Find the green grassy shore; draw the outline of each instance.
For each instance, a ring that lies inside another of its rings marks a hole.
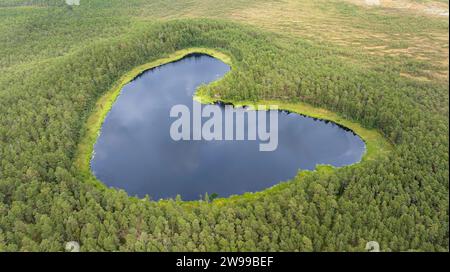
[[[123,87],[143,72],[181,59],[189,54],[198,53],[209,55],[222,61],[232,67],[232,58],[225,54],[217,50],[205,48],[189,48],[177,51],[163,58],[144,64],[133,69],[121,77],[117,83],[99,99],[93,112],[88,119],[83,129],[83,135],[79,144],[75,159],[75,167],[79,169],[85,179],[96,187],[104,189],[109,189],[91,173],[90,163],[95,143],[99,137],[102,125],[107,115],[120,93]],[[268,100],[263,100],[255,102],[249,101],[233,101],[214,98],[204,94],[199,91],[192,98],[204,104],[209,104],[219,102],[232,103],[235,107],[244,106],[255,107],[262,106],[268,107],[271,105],[277,105],[279,109],[333,122],[351,130],[363,139],[366,145],[366,150],[361,162],[368,160],[374,160],[385,155],[390,151],[392,147],[388,142],[377,130],[364,128],[360,124],[349,121],[332,112],[325,109],[313,107],[305,103],[287,103],[282,101]],[[275,189],[285,183],[281,183],[261,192],[252,193],[224,198],[217,199],[216,203],[221,203],[229,199],[234,199],[242,197],[248,198],[257,196],[261,194]],[[328,172],[332,166],[317,166],[316,171]],[[312,171],[301,171],[303,175],[307,174]],[[221,79],[210,84],[220,84]]]

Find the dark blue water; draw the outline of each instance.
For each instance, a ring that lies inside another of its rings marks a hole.
[[[182,104],[192,108],[193,95],[197,87],[219,79],[230,70],[229,66],[218,60],[205,55],[191,55],[179,61],[147,71],[126,85],[106,118],[94,148],[95,154],[92,159],[91,165],[94,175],[108,186],[124,189],[129,195],[142,197],[148,194],[153,199],[172,198],[179,194],[183,200],[196,200],[206,193],[211,194],[215,193],[222,197],[249,192],[259,191],[294,177],[299,169],[313,169],[319,164],[329,164],[335,166],[342,166],[359,162],[365,150],[364,142],[352,132],[332,123],[285,112],[278,112],[279,139],[277,150],[270,152],[259,152],[260,141],[174,141],[170,136],[170,127],[177,118],[171,118],[169,114],[173,105]],[[223,110],[224,105],[215,105]]]

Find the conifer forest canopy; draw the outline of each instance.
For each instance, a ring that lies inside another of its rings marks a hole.
[[[69,6],[62,0],[0,0],[0,251],[63,251],[67,242],[78,241],[81,251],[364,251],[367,241],[377,241],[382,251],[449,251],[449,121],[448,64],[448,1],[413,1],[415,9],[365,5],[365,1],[349,0],[226,0],[110,0],[81,0],[79,6]],[[206,196],[202,200],[185,202],[181,197],[165,200],[131,198],[125,191],[103,187],[86,168],[81,167],[78,158],[88,131],[89,122],[102,96],[115,87],[123,76],[139,66],[166,58],[176,52],[190,48],[208,48],[229,57],[233,68],[216,84],[204,85],[197,91],[202,95],[228,101],[276,101],[290,106],[302,105],[333,116],[338,121],[354,123],[370,132],[362,138],[371,144],[361,163],[339,168],[320,166],[314,171],[300,171],[293,179],[261,192],[216,199]],[[423,7],[431,5],[447,10],[447,16],[428,12]]]

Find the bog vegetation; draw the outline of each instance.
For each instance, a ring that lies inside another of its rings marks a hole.
[[[195,251],[307,251],[364,250],[366,242],[376,240],[384,251],[416,250],[448,251],[449,227],[448,102],[448,62],[448,56],[432,49],[406,55],[362,49],[368,41],[361,41],[361,47],[313,38],[292,26],[272,24],[261,19],[233,20],[238,11],[268,5],[271,0],[239,1],[147,1],[141,0],[89,1],[71,9],[55,1],[31,1],[7,0],[0,3],[0,251],[64,250],[65,241],[79,241],[82,250]],[[218,85],[202,87],[202,92],[225,100],[240,101],[274,100],[294,104],[299,102],[327,109],[366,128],[378,130],[392,145],[392,150],[384,155],[350,167],[299,173],[293,180],[264,193],[222,200],[207,198],[194,203],[184,203],[180,198],[164,201],[143,201],[128,197],[124,191],[106,190],[92,185],[74,163],[78,145],[84,134],[84,125],[100,97],[114,86],[119,78],[135,67],[167,56],[176,51],[192,47],[212,48],[231,57],[235,68]],[[359,27],[388,35],[418,32],[417,39],[429,35],[428,45],[437,44],[448,49],[448,43],[439,39],[448,29],[448,22],[439,18],[387,13],[382,10],[369,10],[339,1],[315,1],[323,12],[332,14],[347,27],[346,15],[359,20],[362,13],[369,20],[379,19],[379,23]],[[396,48],[414,46],[411,37]],[[305,1],[305,7],[317,12],[314,2]],[[392,47],[380,38],[379,43]],[[321,22],[305,22],[309,25]]]

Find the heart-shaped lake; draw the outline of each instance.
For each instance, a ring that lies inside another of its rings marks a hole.
[[[235,194],[259,191],[294,177],[299,169],[313,170],[318,164],[328,164],[338,167],[352,164],[360,161],[365,151],[365,145],[360,137],[336,124],[291,113],[276,111],[278,119],[277,144],[273,151],[260,151],[261,141],[246,138],[242,140],[174,140],[170,132],[177,119],[169,115],[174,105],[184,105],[186,109],[192,110],[194,106],[193,95],[199,86],[219,79],[230,70],[229,66],[217,59],[206,55],[192,54],[180,60],[146,71],[123,87],[120,94],[104,122],[98,139],[94,148],[94,155],[91,161],[91,168],[95,176],[108,186],[124,189],[129,195],[142,197],[148,194],[152,199],[171,198],[179,194],[183,200],[196,200],[207,193],[225,197]],[[247,119],[244,124],[246,133],[256,126]],[[245,115],[249,110],[245,108],[235,109],[235,115]],[[218,104],[213,106],[220,112],[225,112],[225,105]],[[269,112],[266,111],[266,122],[270,121]],[[201,118],[201,124],[208,122],[208,118]],[[189,119],[194,123],[194,116],[190,115]],[[226,124],[222,129],[221,133],[225,134]]]

